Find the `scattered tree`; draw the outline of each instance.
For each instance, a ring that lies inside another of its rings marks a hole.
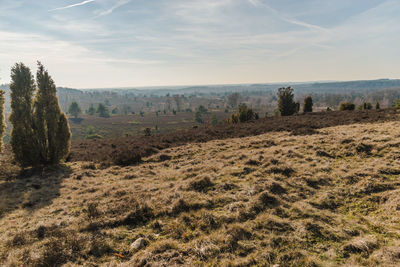
[[[68,113],[75,117],[75,118],[79,118],[78,117],[81,113],[82,112],[80,107],[76,101],[73,101],[70,105],[68,111]]]
[[[182,103],[182,97],[179,95],[174,95],[173,97],[176,104],[177,110],[179,112],[181,111]]]
[[[375,106],[376,111],[377,110],[380,109],[380,104],[378,101]]]
[[[290,87],[283,88],[285,87],[278,89],[278,109],[281,116],[288,116],[292,115],[296,113],[297,107],[296,103],[294,101],[294,96],[293,89]]]
[[[107,118],[111,117],[110,116],[108,108],[104,105],[106,104],[100,103],[98,106],[96,113],[98,113],[100,117]]]
[[[230,107],[235,108],[238,104],[239,99],[240,97],[239,93],[234,93],[227,96],[227,102]]]
[[[112,114],[114,114],[114,115],[118,113],[118,108],[116,107],[112,110]]]
[[[122,110],[123,114],[126,115],[130,113],[131,111],[131,107],[128,105],[123,105]]]
[[[304,101],[303,112],[305,113],[312,112],[313,110],[313,101],[311,96],[309,96],[304,99]]]
[[[200,111],[201,110],[196,110],[194,114],[194,121],[199,123],[203,123],[202,114]]]
[[[207,113],[209,111],[202,105],[201,105],[196,109],[203,114]]]
[[[87,111],[86,109],[86,113],[89,115],[94,115],[96,113],[96,109],[95,109],[93,104],[91,104],[89,108],[88,109]]]

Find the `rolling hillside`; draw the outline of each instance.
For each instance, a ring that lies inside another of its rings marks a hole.
[[[400,228],[398,223],[400,214],[400,126],[398,121],[355,124],[318,129],[305,135],[295,135],[289,132],[269,132],[262,135],[188,144],[163,150],[146,158],[140,165],[124,167],[88,162],[73,162],[61,167],[48,168],[40,171],[27,170],[17,179],[10,174],[8,179],[0,182],[0,263],[9,266],[74,266],[78,265],[129,266],[221,265],[226,266],[344,266],[398,266],[400,262]]]

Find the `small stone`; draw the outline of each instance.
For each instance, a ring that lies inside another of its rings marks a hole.
[[[139,250],[144,247],[145,247],[147,242],[146,241],[144,238],[138,238],[137,240],[132,243],[130,247],[131,247],[132,250]]]

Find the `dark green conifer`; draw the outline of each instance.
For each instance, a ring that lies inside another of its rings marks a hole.
[[[10,122],[12,123],[13,127],[11,134],[11,144],[15,159],[17,163],[24,167],[27,166],[33,166],[39,164],[39,156],[37,144],[34,131],[35,128],[32,113],[32,101],[35,90],[35,85],[33,77],[29,68],[22,63],[17,63],[11,70],[11,82],[10,86],[11,106],[12,111],[10,117]]]
[[[66,115],[62,112],[58,102],[56,85],[48,72],[40,62],[38,62],[37,81],[38,90],[35,99],[33,113],[36,137],[40,154],[40,162],[43,164],[56,164],[63,160],[65,160],[68,155],[70,146],[71,133]]]
[[[5,129],[4,110],[5,96],[4,97],[5,92],[1,90],[0,91],[0,152],[2,151],[3,139],[3,137]]]

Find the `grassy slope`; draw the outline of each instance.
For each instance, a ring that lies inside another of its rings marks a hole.
[[[0,183],[0,262],[8,265],[60,265],[68,262],[72,265],[109,263],[130,266],[143,264],[168,265],[219,264],[245,266],[256,264],[290,266],[335,266],[339,265],[364,266],[395,266],[400,264],[400,227],[398,223],[400,214],[400,126],[397,121],[371,124],[358,124],[321,129],[315,135],[295,136],[287,132],[269,133],[259,136],[215,141],[172,148],[152,156],[139,166],[102,168],[92,163],[76,162],[61,168],[44,170],[39,173],[24,173],[25,178]],[[129,245],[140,236],[146,239],[147,247],[134,252]]]

